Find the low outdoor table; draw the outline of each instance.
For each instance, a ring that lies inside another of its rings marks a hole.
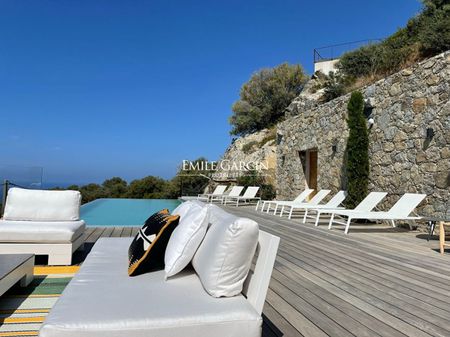
[[[0,296],[4,294],[8,290],[19,281],[21,286],[24,287],[30,284],[33,279],[34,258],[34,254],[0,254]]]

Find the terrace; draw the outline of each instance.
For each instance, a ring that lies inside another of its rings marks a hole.
[[[249,207],[225,207],[228,212],[255,219],[262,229],[282,238],[264,310],[263,336],[303,336],[308,337],[331,336],[424,336],[450,336],[450,278],[449,255],[441,256],[438,251],[438,241],[434,238],[428,242],[424,233],[373,227],[364,229],[354,228],[350,235],[344,235],[341,230],[326,230],[324,226],[314,227],[310,224],[305,225],[296,220],[290,220],[258,212]],[[135,234],[139,227],[92,227],[87,230],[85,254],[100,237],[127,237]],[[83,255],[77,252],[74,260],[82,263]]]

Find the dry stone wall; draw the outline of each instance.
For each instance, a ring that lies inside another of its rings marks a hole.
[[[370,131],[370,176],[369,191],[385,191],[390,194],[382,207],[390,207],[403,193],[410,192],[427,193],[427,198],[419,208],[419,214],[441,216],[449,212],[450,182],[450,52],[446,52],[361,89],[364,96],[373,108],[372,113],[375,122]],[[318,149],[318,188],[330,188],[335,192],[346,187],[344,159],[348,130],[346,120],[349,95],[345,95],[334,100],[314,107],[293,106],[300,103],[294,100],[289,110],[299,114],[287,119],[278,125],[277,134],[277,198],[288,199],[295,197],[305,186],[305,174],[299,152],[311,149]]]

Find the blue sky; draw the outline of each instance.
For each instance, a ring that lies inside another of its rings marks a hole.
[[[417,0],[383,0],[363,2],[354,0],[290,1],[241,0],[213,1],[140,1],[88,0],[82,1],[0,0],[0,165],[29,166],[43,166],[45,181],[74,183],[99,182],[111,176],[122,176],[128,180],[154,174],[169,179],[183,160],[204,156],[211,160],[218,159],[230,143],[228,119],[232,103],[238,99],[239,89],[255,70],[285,62],[302,64],[308,73],[312,72],[312,48],[337,43],[388,36],[419,11],[421,6]]]

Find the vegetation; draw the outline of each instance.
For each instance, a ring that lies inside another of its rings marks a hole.
[[[367,84],[396,72],[418,61],[450,49],[450,0],[423,0],[424,8],[419,15],[409,20],[408,25],[379,43],[368,45],[349,52],[342,55],[337,66],[339,70],[339,76],[332,77],[324,84],[325,92],[324,100],[330,100],[363,85]]]
[[[368,189],[369,167],[369,157],[368,153],[369,143],[368,132],[365,118],[363,113],[364,107],[364,102],[362,92],[353,92],[348,104],[348,117],[347,122],[349,129],[349,136],[347,142],[347,161],[346,165],[347,173],[347,186],[348,196],[346,200],[347,207],[354,208],[367,194]]]
[[[284,115],[284,110],[300,92],[306,80],[306,76],[303,69],[300,65],[291,65],[284,63],[276,67],[263,69],[253,74],[249,81],[243,85],[240,91],[240,99],[232,105],[232,109],[233,113],[229,120],[232,126],[231,135],[243,135],[257,131],[271,126],[278,122]]]
[[[242,150],[245,154],[249,154],[256,148],[261,148],[266,144],[270,142],[272,142],[276,140],[276,127],[272,127],[272,128],[268,130],[268,132],[259,142],[257,141],[251,141],[243,145]]]
[[[153,176],[149,176],[131,181],[129,184],[120,177],[114,177],[106,180],[101,184],[91,183],[83,186],[73,185],[67,187],[68,190],[77,190],[81,192],[82,196],[82,202],[85,203],[101,198],[132,198],[141,199],[145,198],[152,199],[170,199],[177,198],[182,195],[194,195],[202,192],[209,181],[207,177],[199,175],[202,174],[208,174],[204,171],[183,170],[180,168],[174,178],[167,180]],[[206,158],[200,158],[192,162],[194,163],[206,161]],[[60,190],[63,188],[56,188],[55,189]]]
[[[237,180],[237,185],[248,187],[249,186],[260,186],[260,195],[263,200],[271,200],[275,198],[276,194],[274,187],[270,184],[266,184],[264,179],[255,169],[244,176],[239,177]]]
[[[245,154],[250,154],[259,143],[260,142],[255,141],[251,141],[243,145],[242,150]]]

